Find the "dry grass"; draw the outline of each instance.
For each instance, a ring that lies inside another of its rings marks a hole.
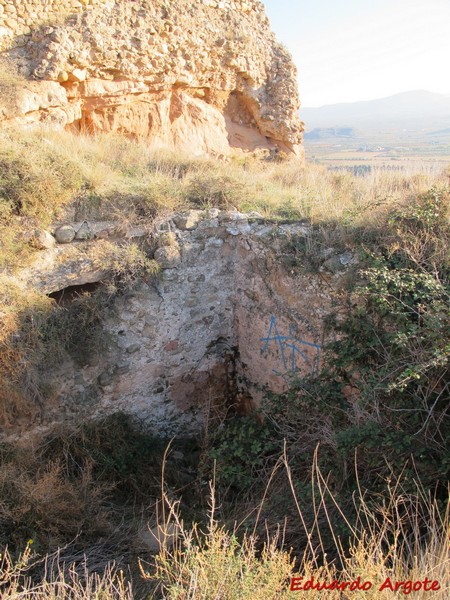
[[[72,457],[61,455],[50,456],[45,447],[35,443],[1,444],[0,449],[0,547],[22,548],[23,541],[32,536],[36,545],[41,551],[56,547],[76,538],[83,529],[92,537],[99,536],[108,531],[109,525],[105,500],[112,486],[94,476],[94,461],[88,457],[81,459],[75,465]]]
[[[314,225],[334,222],[358,224],[372,222],[388,207],[421,193],[433,186],[445,185],[445,174],[436,173],[419,166],[410,173],[375,170],[363,177],[331,172],[317,165],[303,165],[295,160],[280,163],[248,158],[221,163],[207,159],[194,159],[162,152],[152,152],[143,141],[130,141],[115,135],[90,137],[48,131],[44,132],[1,134],[0,173],[1,177],[0,194],[3,198],[1,215],[6,218],[8,209],[37,222],[45,227],[67,203],[78,200],[77,207],[96,216],[121,219],[147,219],[182,208],[217,206],[224,208],[233,206],[241,210],[259,210],[266,218],[309,219]]]
[[[0,195],[3,207],[8,205],[13,215],[36,221],[43,226],[48,226],[61,210],[66,205],[71,201],[81,186],[81,173],[76,163],[53,149],[43,138],[33,135],[8,131],[1,134],[0,166]]]
[[[115,245],[103,239],[90,248],[85,257],[91,261],[94,267],[106,271],[105,287],[92,294],[86,294],[75,299],[69,307],[61,307],[45,294],[21,285],[15,279],[0,273],[0,379],[2,383],[0,390],[0,428],[25,427],[39,416],[43,405],[51,403],[53,391],[47,384],[47,371],[70,356],[75,360],[99,352],[103,345],[105,337],[101,325],[101,321],[108,309],[110,301],[115,295],[141,277],[155,277],[159,271],[158,263],[152,260],[135,244]]]
[[[42,399],[38,389],[37,362],[32,357],[37,358],[42,351],[42,344],[39,333],[39,323],[48,316],[51,310],[52,302],[47,296],[34,291],[25,289],[7,277],[0,275],[0,379],[2,383],[0,390],[0,422],[3,428],[14,424],[18,426],[23,419],[28,420],[36,415],[39,403]]]
[[[86,567],[80,571],[75,565],[67,566],[58,561],[58,554],[47,557],[43,560],[34,560],[32,554],[30,543],[17,560],[13,560],[7,550],[0,558],[0,587],[2,600],[134,600],[130,584],[126,581],[122,572],[117,572],[113,565],[108,566],[102,574],[90,573]],[[44,577],[36,584],[31,574],[36,568],[44,572]]]
[[[448,599],[450,588],[448,579],[450,522],[448,509],[444,515],[419,486],[415,495],[403,494],[401,479],[392,482],[388,500],[373,506],[361,491],[354,499],[358,517],[349,524],[350,540],[341,539],[330,516],[333,508],[341,511],[319,466],[316,452],[311,485],[316,491],[314,498],[315,524],[307,529],[300,499],[297,495],[286,454],[279,458],[278,468],[284,469],[291,484],[290,488],[300,522],[305,528],[307,542],[298,556],[283,546],[284,530],[281,525],[275,535],[268,535],[265,541],[257,539],[253,531],[238,529],[229,531],[216,520],[218,508],[212,483],[208,518],[204,528],[197,524],[186,526],[180,516],[180,505],[163,491],[160,533],[161,550],[151,563],[141,561],[140,567],[142,578],[155,584],[154,593],[149,597],[161,600],[280,600],[291,597],[290,585],[297,586],[296,597],[303,599],[319,596],[309,589],[300,589],[307,581],[332,587],[322,593],[333,600],[360,598],[366,600],[377,600],[381,597],[402,597],[409,594],[415,582],[437,581],[440,589],[433,592],[433,597],[439,600]],[[24,553],[14,561],[7,551],[3,553],[0,568],[0,589],[5,600],[66,599],[126,600],[137,597],[122,574],[109,565],[98,574],[79,564],[67,564],[56,554],[38,561],[32,554],[29,544]],[[322,521],[321,513],[325,514],[334,539],[334,553],[328,555],[320,541],[314,545],[312,539],[320,539],[319,525]],[[275,478],[271,478],[260,505],[256,510],[259,519]],[[431,595],[421,584],[414,592],[414,598],[424,600]],[[346,588],[358,580],[360,585],[371,583],[367,589],[356,592]],[[403,582],[396,593],[387,588],[382,594],[379,587]],[[49,526],[57,515],[55,506],[48,514]],[[55,484],[55,474],[52,470],[50,492]]]
[[[117,285],[120,281],[121,288],[131,284],[141,277],[154,277],[158,275],[160,268],[157,262],[148,258],[148,257],[137,244],[133,243],[122,245],[117,245],[105,240],[101,240],[93,247],[88,255],[92,262],[95,268],[108,270],[110,274],[108,283],[109,289],[113,291],[117,289]]]
[[[258,211],[266,218],[292,220],[304,219],[322,227],[324,234],[320,244],[330,246],[346,245],[357,227],[367,230],[382,225],[393,206],[408,202],[418,194],[434,185],[443,185],[446,177],[428,171],[422,173],[374,172],[364,177],[330,173],[321,167],[290,161],[274,163],[253,158],[235,159],[227,163],[151,152],[144,142],[127,140],[119,136],[88,137],[56,132],[0,132],[0,236],[2,240],[0,251],[0,267],[9,274],[34,258],[33,231],[47,228],[57,219],[64,220],[64,210],[74,206],[77,219],[102,219],[118,221],[124,229],[163,217],[178,209],[216,207]],[[33,312],[33,302],[38,316],[49,310],[44,298],[28,292],[29,298],[12,291],[11,284],[4,281],[4,293],[0,300],[0,311],[7,313],[1,324],[0,339],[4,366],[0,366],[5,383],[0,396],[6,398],[0,411],[7,422],[32,413],[40,400],[33,373],[35,368],[30,351],[40,345],[40,339],[35,327],[24,338],[17,327]],[[154,265],[132,245],[128,248],[97,244],[94,257],[97,267],[105,266],[116,275],[129,280],[138,271],[154,271]],[[23,403],[17,387],[26,385],[33,400]]]
[[[152,152],[143,141],[131,141],[115,135],[102,135],[91,138],[64,132],[30,132],[10,131],[0,133],[0,234],[3,243],[0,252],[0,268],[11,270],[28,262],[34,251],[29,233],[36,229],[45,229],[58,219],[64,219],[64,210],[71,205],[75,210],[75,219],[115,220],[128,225],[151,221],[185,208],[233,207],[243,211],[256,210],[268,219],[307,220],[314,225],[369,228],[382,223],[391,207],[404,202],[432,187],[444,187],[447,182],[445,173],[435,173],[418,165],[414,172],[404,173],[375,170],[363,177],[331,172],[317,165],[305,165],[294,160],[277,163],[254,158],[234,159],[226,163],[203,159],[195,159],[162,152]]]
[[[17,109],[17,93],[26,85],[27,81],[23,76],[19,75],[15,63],[3,54],[0,57],[0,111],[5,111],[7,114],[10,110],[13,114]]]
[[[328,556],[323,545],[313,546],[312,539],[316,535],[321,511],[329,518],[330,508],[339,508],[319,467],[316,452],[312,485],[319,490],[315,505],[316,522],[312,529],[305,530],[308,541],[302,554],[296,558],[283,548],[283,530],[262,544],[251,532],[228,532],[215,521],[216,512],[214,486],[211,485],[209,521],[204,534],[197,525],[187,529],[179,516],[179,505],[165,497],[167,508],[163,530],[180,532],[173,546],[171,536],[162,537],[163,546],[150,573],[141,565],[144,577],[158,581],[160,597],[169,600],[241,600],[253,598],[281,599],[291,597],[290,585],[294,576],[299,586],[312,579],[314,583],[336,584],[324,594],[333,600],[355,597],[355,592],[341,587],[346,582],[371,582],[370,590],[358,591],[358,598],[377,600],[383,595],[398,597],[411,593],[412,585],[427,578],[439,583],[440,590],[433,592],[433,597],[442,600],[448,598],[450,583],[447,577],[450,559],[448,542],[450,531],[449,511],[442,517],[435,503],[429,500],[419,486],[417,496],[403,496],[400,479],[392,487],[389,501],[376,507],[370,506],[362,493],[354,500],[358,510],[358,517],[355,523],[348,523],[351,533],[349,544],[340,538],[332,522],[328,523],[332,532],[335,544],[334,558]],[[284,466],[291,484],[291,490],[300,521],[306,528],[305,519],[293,483],[286,453],[280,460],[279,466]],[[392,582],[404,582],[395,594],[389,588],[382,594],[379,588],[384,584],[389,587],[388,579]],[[311,598],[312,590],[298,587],[295,598]],[[428,598],[430,593],[423,588],[413,593],[418,600]],[[264,502],[264,498],[258,512],[259,518]]]

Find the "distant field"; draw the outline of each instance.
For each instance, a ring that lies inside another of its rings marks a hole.
[[[300,115],[305,124],[305,138],[304,142],[308,159],[332,168],[344,168],[362,165],[387,169],[395,166],[405,171],[406,176],[420,164],[421,168],[427,167],[438,170],[450,164],[450,97],[421,90],[415,90],[369,101],[336,104],[313,108],[301,108]]]
[[[304,142],[307,159],[312,162],[316,162],[332,169],[348,168],[349,170],[364,165],[369,168],[377,168],[389,170],[401,170],[407,173],[413,171],[420,166],[421,170],[441,171],[450,165],[450,136],[444,140],[394,139],[390,136],[375,135],[370,138],[365,138],[308,140]]]

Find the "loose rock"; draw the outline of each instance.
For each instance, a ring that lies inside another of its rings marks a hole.
[[[154,257],[159,264],[162,269],[172,269],[176,267],[181,263],[181,259],[180,252],[178,248],[174,246],[164,246],[156,250]]]
[[[174,222],[179,229],[184,230],[192,230],[196,228],[198,224],[202,217],[202,211],[195,210],[191,210],[184,213],[177,215],[173,218]]]
[[[60,227],[55,231],[55,238],[58,243],[62,244],[70,243],[75,239],[76,233],[73,227],[69,225],[64,225]]]

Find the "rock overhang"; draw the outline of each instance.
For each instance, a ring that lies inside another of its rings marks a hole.
[[[9,34],[5,38],[5,52],[28,81],[17,87],[17,99],[3,108],[0,125],[68,127],[90,133],[112,131],[146,139],[155,147],[170,147],[196,154],[227,155],[233,150],[277,149],[289,153],[301,153],[301,125],[298,115],[299,105],[295,67],[287,51],[277,42],[270,29],[262,3],[257,0],[216,2],[208,0],[178,0],[169,4],[162,0],[135,2],[105,0],[63,3],[58,0],[50,0],[41,15],[40,7],[11,0],[5,0],[0,23]]]

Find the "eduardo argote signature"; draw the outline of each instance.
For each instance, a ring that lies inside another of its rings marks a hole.
[[[305,579],[302,577],[291,577],[290,591],[322,591],[326,590],[347,591],[366,591],[377,585],[380,592],[386,590],[403,593],[405,595],[421,590],[431,592],[440,590],[441,586],[437,580],[432,580],[427,577],[421,580],[417,580],[393,581],[389,576],[380,584],[375,584],[370,581],[363,581],[358,577],[352,581],[341,581],[334,580],[329,582],[323,581],[317,581],[312,577]]]

